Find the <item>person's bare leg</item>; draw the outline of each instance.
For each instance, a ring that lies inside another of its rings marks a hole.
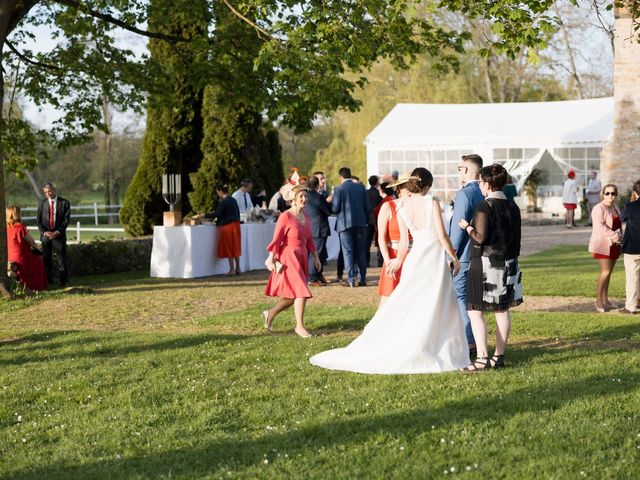
[[[511,323],[510,318],[510,312],[508,310],[500,312],[495,312],[496,322],[497,327],[496,330],[496,346],[495,350],[494,355],[503,355],[505,350],[509,335]]]
[[[485,320],[482,311],[473,310],[469,310],[468,313],[477,351],[477,355],[476,360],[462,370],[469,372],[490,368],[490,361],[488,357],[487,346],[487,329]]]
[[[240,260],[239,257],[235,257],[235,266],[236,264],[235,271],[236,275],[240,275],[241,273],[240,265],[239,260]]]
[[[294,299],[284,298],[280,298],[277,304],[268,311],[267,318],[267,328],[271,328],[274,319],[276,315],[290,307],[294,304]]]
[[[605,282],[608,275],[609,275],[608,268],[608,259],[597,259],[599,267],[599,273],[597,282],[596,299],[596,307],[601,308],[605,308],[604,299],[604,294],[603,296]]]
[[[233,262],[233,258],[232,257],[228,257],[230,258],[227,258],[229,266],[229,269],[227,275],[229,275],[229,276],[234,274]]]
[[[311,335],[307,330],[304,324],[304,317],[306,302],[306,298],[296,298],[294,301],[294,313],[296,322],[295,333],[302,337],[307,337]]]
[[[604,287],[604,291],[603,302],[605,306],[609,306],[610,307],[614,305],[609,302],[608,293],[608,292],[611,276],[617,260],[613,259],[614,260],[608,260],[609,264],[609,272],[607,277],[606,278]]]

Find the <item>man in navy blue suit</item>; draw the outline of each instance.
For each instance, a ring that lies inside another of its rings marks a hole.
[[[453,247],[456,251],[461,264],[460,272],[453,278],[460,312],[464,322],[467,339],[471,351],[475,350],[475,343],[467,310],[467,290],[468,274],[470,263],[470,245],[468,233],[457,225],[463,217],[467,222],[471,222],[476,207],[484,198],[478,185],[479,171],[483,165],[483,159],[478,154],[462,155],[462,162],[458,167],[462,188],[457,191],[455,196],[453,213],[449,224],[448,233],[451,239]]]
[[[316,270],[313,257],[309,255],[309,275],[308,280],[310,284],[315,286],[328,284],[323,274],[323,267],[326,263],[327,257],[327,239],[330,234],[330,230],[328,218],[332,213],[330,204],[327,202],[326,198],[320,191],[320,179],[315,175],[308,180],[307,187],[309,188],[305,212],[309,215],[311,222],[311,229],[314,241],[321,264],[320,270]]]
[[[356,287],[355,281],[356,263],[360,274],[359,286],[366,286],[366,271],[367,267],[366,256],[366,230],[371,209],[367,192],[363,184],[352,182],[350,168],[344,167],[339,170],[339,177],[342,184],[334,190],[332,206],[333,212],[337,214],[336,229],[338,231],[348,277],[347,286]]]

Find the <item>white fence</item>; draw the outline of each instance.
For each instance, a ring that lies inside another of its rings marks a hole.
[[[118,218],[121,205],[99,205],[95,203],[92,205],[85,205],[71,206],[71,215],[73,219],[80,218],[94,218],[95,225],[99,225],[99,217],[114,217]],[[28,207],[20,209],[24,212],[37,212],[38,207]],[[23,216],[22,220],[36,220],[37,216]],[[74,213],[74,211],[89,211],[92,213]],[[116,208],[116,212],[110,212],[107,210],[112,210]]]
[[[114,217],[118,218],[119,212],[121,205],[99,205],[95,203],[92,205],[87,205],[71,206],[71,214],[72,220],[79,218],[93,218],[96,226],[98,226],[100,217]],[[76,236],[76,242],[81,241],[81,232],[109,232],[124,233],[124,228],[120,227],[102,227],[96,228],[88,226],[82,226],[78,220],[74,228],[71,224],[67,230],[68,233],[75,232]],[[37,226],[27,226],[35,240],[39,238],[38,230]],[[37,212],[37,207],[28,207],[20,209],[24,212]],[[35,215],[33,216],[22,216],[23,221],[38,219]],[[74,211],[88,211],[92,213],[74,213]],[[115,213],[107,211],[115,209]]]

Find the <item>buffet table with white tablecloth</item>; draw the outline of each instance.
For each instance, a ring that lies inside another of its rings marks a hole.
[[[171,278],[192,278],[223,274],[227,273],[229,268],[228,259],[218,259],[216,255],[218,239],[218,228],[214,225],[195,225],[191,226],[167,227],[159,226],[154,227],[153,244],[151,259],[150,273],[151,277]],[[264,263],[268,255],[266,248],[272,239],[275,228],[275,223],[252,223],[241,225],[241,244],[242,254],[240,258],[240,267],[243,272],[253,270],[266,269]],[[333,230],[335,223],[335,217],[329,217],[332,233],[327,242],[328,256],[330,260],[336,259],[339,251],[338,233]]]

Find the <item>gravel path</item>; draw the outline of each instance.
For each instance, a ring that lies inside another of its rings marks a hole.
[[[569,229],[562,225],[542,225],[540,226],[523,226],[522,231],[521,254],[522,257],[530,255],[553,247],[560,244],[584,245],[586,250],[591,233],[591,228],[582,226]]]

